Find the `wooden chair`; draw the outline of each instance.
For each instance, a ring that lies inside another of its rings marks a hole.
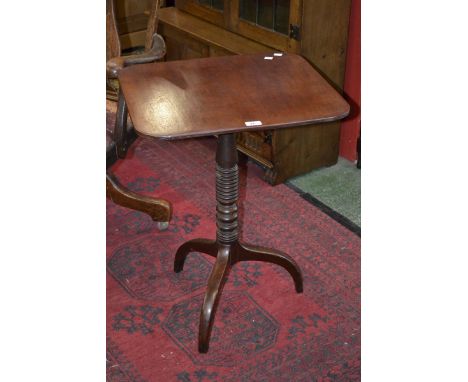
[[[139,195],[123,186],[109,170],[110,166],[120,159],[124,158],[129,147],[136,137],[131,121],[128,116],[127,106],[123,94],[114,86],[112,81],[116,81],[120,70],[127,66],[154,62],[163,58],[166,51],[164,40],[156,32],[160,0],[153,1],[147,27],[144,53],[126,56],[121,56],[120,41],[116,23],[115,10],[115,0],[106,0],[106,57],[107,61],[106,74],[108,92],[116,89],[118,101],[115,124],[111,129],[106,129],[106,194],[116,204],[146,213],[156,222],[161,230],[167,228],[172,212],[171,206],[168,201]]]

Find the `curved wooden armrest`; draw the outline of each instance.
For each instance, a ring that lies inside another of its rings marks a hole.
[[[109,60],[106,65],[106,70],[108,78],[117,78],[119,71],[125,67],[137,64],[141,64],[154,62],[163,58],[166,53],[166,47],[165,43],[163,39],[159,34],[155,33],[153,36],[152,45],[151,49],[146,52],[139,54],[124,56],[116,57]]]

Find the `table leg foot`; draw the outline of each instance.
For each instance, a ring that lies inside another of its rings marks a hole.
[[[190,252],[199,252],[207,254],[213,257],[217,257],[218,247],[215,240],[204,239],[198,238],[200,239],[194,239],[186,242],[179,247],[176,253],[174,263],[174,272],[178,273],[183,270],[184,263],[186,258]]]
[[[279,265],[286,269],[290,274],[294,280],[296,292],[301,294],[303,291],[303,280],[302,273],[298,265],[290,256],[283,252],[277,250],[244,244],[240,244],[238,261],[260,261],[272,263]]]
[[[220,296],[230,268],[230,246],[220,246],[217,254],[217,258],[215,264],[208,281],[208,285],[200,315],[199,334],[198,348],[200,353],[206,353],[208,350],[210,337],[216,311]]]

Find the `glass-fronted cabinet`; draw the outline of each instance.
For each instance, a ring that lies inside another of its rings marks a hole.
[[[300,52],[299,36],[301,9],[301,0],[176,0],[176,6],[181,9],[238,34],[273,47],[281,51]]]

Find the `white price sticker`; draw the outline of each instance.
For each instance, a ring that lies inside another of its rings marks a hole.
[[[274,53],[274,56],[276,56],[280,57],[284,54],[282,53]]]
[[[261,126],[262,124],[262,122],[260,121],[246,121],[245,124],[247,126]]]
[[[271,56],[265,56],[264,59],[267,60],[273,60],[273,57]]]

